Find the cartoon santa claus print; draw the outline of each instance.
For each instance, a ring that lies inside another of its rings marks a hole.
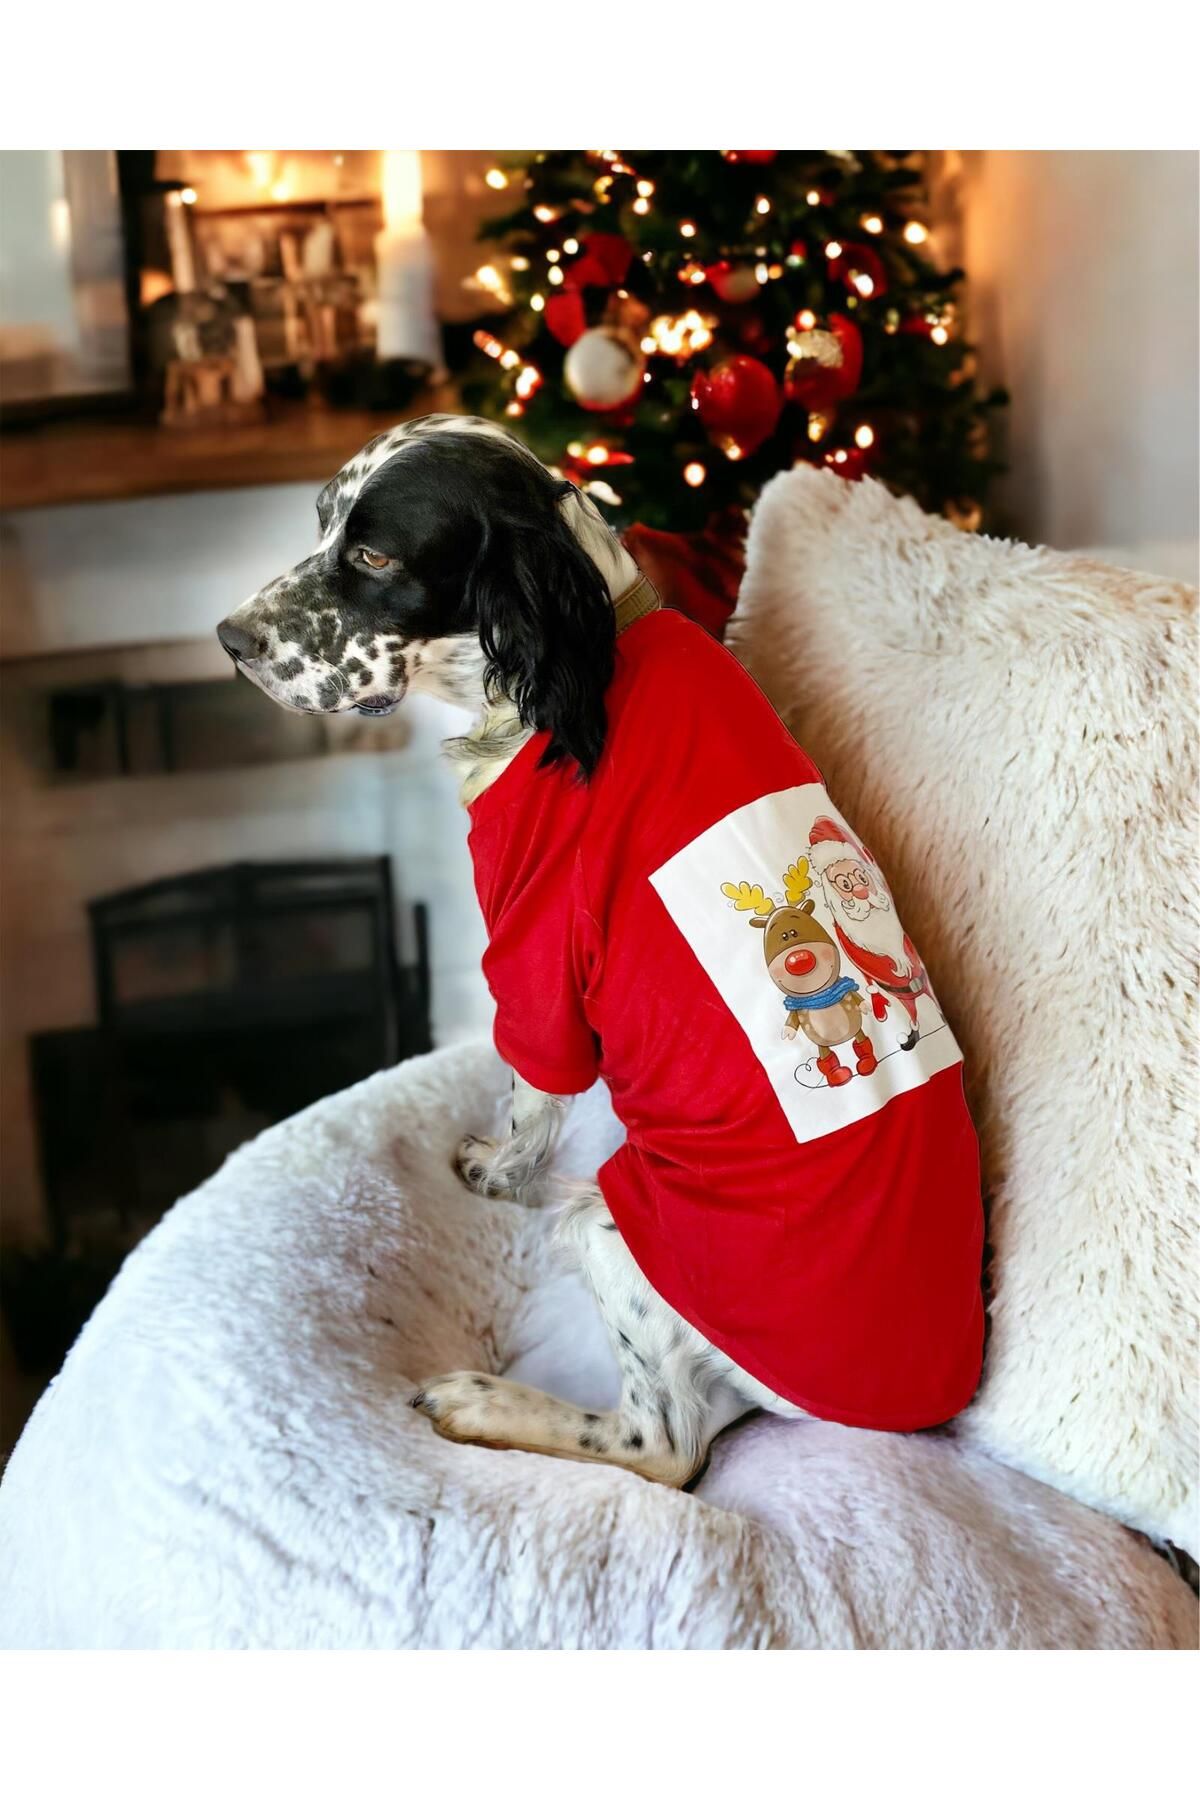
[[[907,1017],[909,1029],[900,1042],[901,1050],[912,1050],[920,1038],[916,1004],[921,993],[934,997],[926,970],[913,944],[904,931],[887,888],[871,854],[832,819],[820,816],[810,829],[810,868],[821,877],[824,895],[833,915],[836,934],[844,954],[865,979],[876,1021],[885,1021],[894,1001]]]

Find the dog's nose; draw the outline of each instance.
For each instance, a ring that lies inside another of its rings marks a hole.
[[[262,654],[264,646],[261,640],[239,625],[226,620],[217,627],[217,636],[224,649],[237,662],[253,660]]]

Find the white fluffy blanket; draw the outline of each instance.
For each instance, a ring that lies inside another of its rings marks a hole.
[[[614,1380],[598,1321],[580,1284],[547,1265],[545,1216],[467,1195],[450,1172],[450,1152],[463,1130],[487,1126],[504,1080],[490,1047],[470,1044],[404,1064],[267,1132],[170,1213],[130,1259],[31,1420],[0,1487],[0,1641],[7,1647],[1182,1647],[1196,1642],[1189,1590],[1147,1543],[1111,1520],[941,1434],[901,1437],[757,1417],[724,1435],[694,1495],[654,1487],[623,1471],[447,1444],[406,1403],[418,1379],[453,1367],[509,1368],[583,1399],[604,1400]],[[594,1096],[581,1104],[565,1166],[594,1169],[613,1126]]]

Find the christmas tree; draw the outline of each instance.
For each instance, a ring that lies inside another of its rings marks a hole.
[[[475,278],[495,301],[474,337],[479,355],[462,388],[467,406],[507,424],[548,464],[587,488],[618,527],[634,520],[669,530],[696,530],[725,508],[748,506],[770,474],[804,460],[853,479],[867,473],[970,529],[978,526],[992,473],[987,416],[1004,394],[979,395],[971,346],[960,336],[958,268],[940,272],[928,255],[920,152],[622,151],[514,153],[487,173],[491,187],[510,190],[520,203],[482,229],[497,247]]]

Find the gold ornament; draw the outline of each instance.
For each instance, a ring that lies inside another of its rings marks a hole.
[[[968,533],[977,531],[982,523],[982,508],[979,502],[973,499],[951,499],[945,503],[944,513],[948,520],[960,530]]]

